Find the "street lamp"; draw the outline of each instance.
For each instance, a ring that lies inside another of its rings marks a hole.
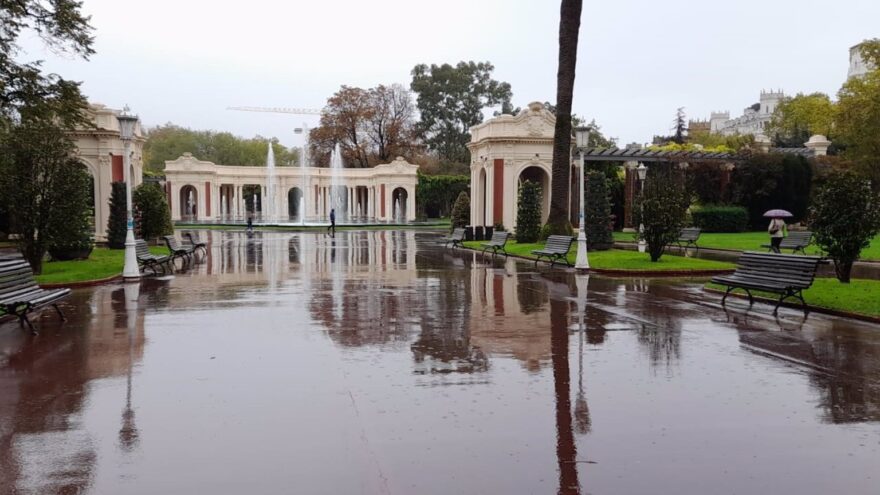
[[[129,113],[129,107],[125,106],[122,113],[117,116],[120,128],[120,136],[124,144],[123,173],[126,190],[127,228],[125,244],[123,275],[124,280],[139,280],[140,272],[138,268],[133,227],[133,218],[130,167],[131,142],[138,117]]]
[[[589,126],[575,128],[576,146],[579,152],[580,157],[579,202],[578,242],[577,249],[577,253],[575,266],[576,270],[585,271],[590,269],[588,257],[587,242],[584,226],[585,222],[585,201],[584,195],[585,165],[584,154],[587,150],[589,146],[589,133],[591,129]]]
[[[644,163],[640,163],[636,170],[640,184],[641,204],[641,216],[639,230],[638,252],[642,253],[646,252],[646,243],[644,237],[644,226],[643,222],[644,204],[644,186],[647,174],[647,168]]]

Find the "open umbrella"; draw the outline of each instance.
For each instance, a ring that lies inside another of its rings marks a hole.
[[[779,209],[771,209],[764,213],[763,216],[769,218],[786,218],[793,217],[793,214],[785,210]]]

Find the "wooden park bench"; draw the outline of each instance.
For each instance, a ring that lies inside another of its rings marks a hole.
[[[797,231],[791,232],[790,230],[788,236],[784,237],[779,246],[780,250],[787,249],[791,249],[793,254],[794,253],[800,252],[805,255],[805,248],[811,244],[812,240],[812,232],[808,231]],[[772,251],[772,244],[765,244],[761,246],[769,249],[767,251]]]
[[[158,275],[157,267],[161,268],[163,275],[165,274],[167,265],[170,270],[170,265],[171,257],[166,255],[157,255],[150,252],[146,241],[137,238],[135,242],[136,250],[136,257],[142,272],[149,268],[155,275]]]
[[[722,301],[722,306],[731,291],[737,288],[743,288],[748,295],[750,307],[753,303],[752,290],[775,293],[781,295],[772,313],[776,314],[781,303],[786,299],[792,297],[800,299],[806,314],[808,308],[801,292],[812,285],[818,266],[822,261],[821,257],[746,251],[739,257],[734,274],[712,277],[711,282],[728,286]]]
[[[481,244],[483,254],[490,249],[492,250],[493,257],[500,251],[503,255],[508,256],[505,249],[505,245],[510,235],[510,232],[500,231],[493,232],[493,234],[489,242]]]
[[[683,228],[676,243],[679,248],[685,251],[690,247],[694,247],[698,253],[699,247],[697,242],[701,234],[701,228],[697,227]]]
[[[192,256],[195,251],[195,246],[184,246],[178,242],[178,240],[172,235],[167,235],[163,237],[170,252],[170,257],[172,262],[176,259],[182,259],[187,264],[192,260]]]
[[[11,315],[18,317],[21,323],[27,325],[33,334],[37,333],[28,318],[27,314],[43,306],[52,305],[62,320],[66,322],[66,318],[56,303],[70,294],[70,289],[66,288],[49,290],[40,288],[35,279],[30,264],[19,256],[0,257],[0,316]]]
[[[465,236],[465,228],[454,228],[452,234],[442,239],[445,247],[446,246],[451,243],[454,250],[455,246],[461,246]]]
[[[207,252],[207,243],[200,240],[200,236],[198,231],[187,231],[182,234],[187,240],[189,244],[193,249],[193,251],[200,249],[205,253]]]
[[[536,255],[535,264],[543,257],[549,258],[552,267],[556,261],[564,261],[566,265],[571,266],[567,258],[568,253],[574,240],[574,237],[563,235],[550,235],[547,240],[543,249],[538,250],[534,250],[530,253]]]

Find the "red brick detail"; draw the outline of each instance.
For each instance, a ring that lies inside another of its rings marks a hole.
[[[503,188],[504,170],[504,159],[494,159],[493,182],[494,189],[493,206],[493,223],[496,224],[503,223],[503,196],[504,192]]]
[[[111,155],[112,182],[120,182],[124,181],[123,156],[119,155]]]
[[[205,199],[206,217],[210,218],[211,214],[211,187],[210,182],[205,181]]]
[[[381,204],[380,212],[380,216],[381,218],[385,218],[386,213],[385,202],[385,184],[381,184],[380,187],[380,206]]]

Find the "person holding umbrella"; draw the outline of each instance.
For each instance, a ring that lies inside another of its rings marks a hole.
[[[771,238],[771,250],[775,253],[780,253],[780,245],[783,239],[787,234],[787,227],[784,218],[788,218],[793,216],[791,213],[785,210],[777,209],[766,211],[763,217],[772,218],[768,227],[768,232]]]

